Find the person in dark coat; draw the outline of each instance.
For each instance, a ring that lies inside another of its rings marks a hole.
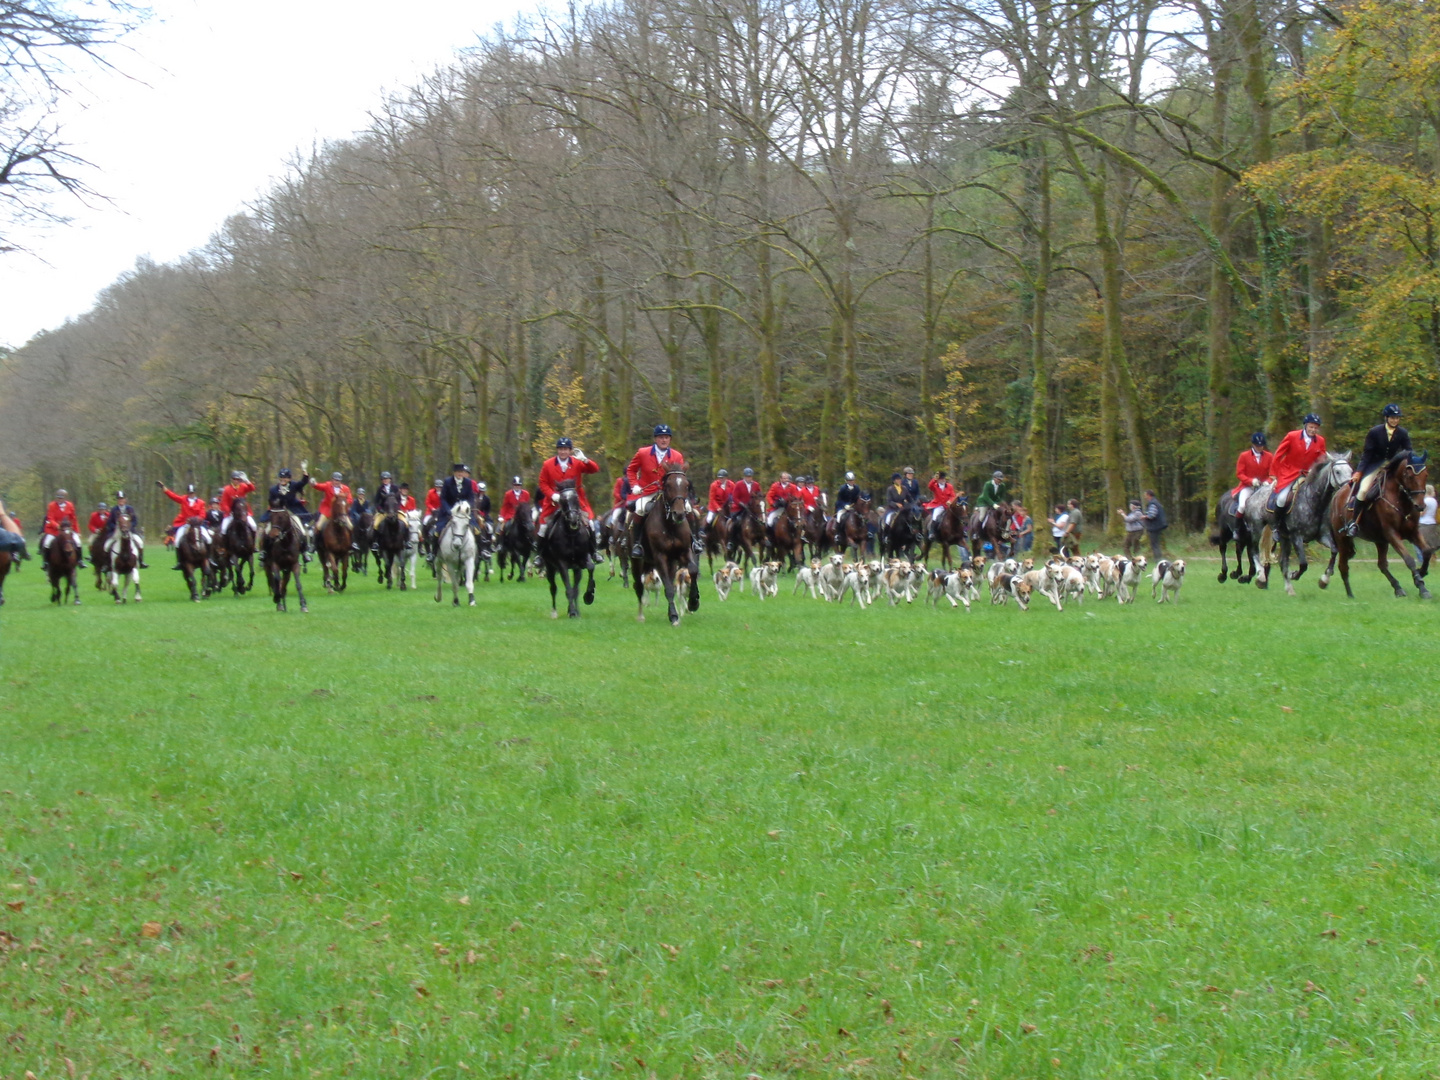
[[[461,502],[469,503],[474,518],[475,500],[478,492],[473,480],[466,476],[467,468],[464,464],[457,463],[452,466],[452,476],[446,479],[441,489],[441,506],[437,515],[436,524],[437,531],[443,529],[448,522],[455,505]]]
[[[1352,485],[1346,509],[1350,519],[1342,530],[1348,536],[1355,536],[1359,517],[1365,507],[1378,495],[1379,485],[1375,480],[1384,467],[1397,454],[1414,452],[1408,430],[1400,426],[1401,410],[1397,403],[1386,404],[1382,412],[1382,421],[1367,433],[1358,469],[1360,479]]]
[[[306,522],[309,516],[300,494],[311,479],[308,473],[308,462],[301,461],[302,478],[294,483],[292,471],[288,468],[281,468],[277,475],[277,483],[269,488],[267,503],[268,508],[261,520],[268,521],[272,511],[282,509],[288,510],[302,522]]]

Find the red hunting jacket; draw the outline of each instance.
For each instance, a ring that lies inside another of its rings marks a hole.
[[[547,520],[554,512],[556,504],[552,498],[562,481],[569,479],[575,481],[580,506],[588,518],[594,517],[581,479],[582,475],[597,473],[600,465],[592,460],[582,460],[574,456],[569,459],[568,466],[562,464],[556,454],[542,464],[537,483],[542,497],[540,516],[541,521]]]
[[[708,512],[722,512],[730,499],[736,486],[734,482],[727,479],[715,479],[710,486],[707,508]]]
[[[629,501],[658,492],[667,468],[671,466],[683,468],[685,463],[682,453],[672,446],[668,451],[661,451],[652,443],[638,449],[625,469],[625,477],[632,489]]]
[[[1237,486],[1230,493],[1236,496],[1243,488],[1250,487],[1253,481],[1266,482],[1273,473],[1274,454],[1267,450],[1263,450],[1258,459],[1251,449],[1246,448],[1239,456],[1236,465]]]
[[[181,505],[172,523],[172,528],[178,528],[186,524],[190,517],[205,518],[208,508],[204,499],[194,495],[182,495],[173,491],[168,488],[164,488],[164,495]]]
[[[1288,433],[1281,442],[1274,453],[1271,467],[1277,490],[1282,489],[1307,472],[1315,462],[1325,455],[1326,443],[1323,435],[1316,435],[1309,447],[1305,446],[1303,431],[1298,429]]]

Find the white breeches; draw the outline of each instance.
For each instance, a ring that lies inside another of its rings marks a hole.
[[[1357,489],[1357,500],[1362,501],[1368,501],[1375,485],[1383,474],[1384,469],[1376,469],[1362,478]]]
[[[777,508],[772,510],[767,514],[766,521],[767,526],[772,528],[778,519],[782,512],[782,510]]]
[[[713,524],[718,512],[711,510],[707,510],[705,521],[707,526]]]
[[[1236,515],[1239,516],[1243,515],[1245,507],[1252,493],[1256,489],[1252,486],[1246,486],[1241,489],[1237,497]]]
[[[938,524],[945,509],[943,506],[933,508],[931,517],[932,523]]]
[[[177,551],[191,527],[187,524],[181,526],[176,532],[174,540],[175,547]],[[212,542],[212,536],[211,531],[206,527],[200,526],[200,534],[204,541],[208,544]]]
[[[105,550],[113,555],[118,554],[121,537],[118,530],[105,542]],[[129,538],[132,545],[138,552],[144,550],[144,539],[137,533],[131,532]]]
[[[226,535],[233,520],[233,515],[226,515],[223,520],[220,529],[221,535]],[[253,515],[247,514],[247,520],[252,531],[258,529]]]

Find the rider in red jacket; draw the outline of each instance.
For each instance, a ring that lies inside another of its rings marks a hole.
[[[1252,491],[1266,482],[1272,476],[1274,455],[1266,448],[1266,435],[1258,431],[1251,435],[1251,446],[1239,455],[1236,465],[1237,486],[1230,492],[1236,499],[1235,517],[1241,517]]]
[[[42,530],[41,549],[48,549],[55,536],[59,535],[62,526],[67,525],[76,536],[78,546],[79,532],[79,523],[75,505],[69,501],[68,490],[59,489],[54,500],[47,505],[45,520]],[[83,567],[83,548],[79,566]]]
[[[188,533],[190,518],[197,518],[201,521],[200,534],[207,545],[212,541],[210,530],[203,525],[207,511],[206,501],[195,493],[195,484],[187,484],[187,491],[183,495],[173,491],[157,480],[156,485],[161,487],[165,495],[180,506],[168,531],[173,537],[173,544],[177,553],[176,564],[172,569],[181,570],[178,554],[180,544]]]
[[[712,524],[717,514],[724,512],[731,498],[736,485],[728,477],[728,469],[719,469],[717,476],[710,486],[705,522],[707,527]]]
[[[234,503],[254,492],[256,488],[243,471],[236,470],[231,473],[231,481],[223,488],[220,495],[220,507],[223,517],[220,530],[222,536],[227,534],[232,521]],[[247,513],[247,520],[252,533],[257,528],[253,513]]]
[[[314,527],[314,532],[318,537],[328,521],[332,519],[336,497],[343,496],[347,507],[353,496],[350,488],[345,484],[341,473],[335,470],[329,482],[313,483],[312,487],[324,495]],[[348,514],[336,522],[349,529]]]
[[[929,481],[927,486],[932,496],[930,500],[923,505],[923,509],[930,511],[932,524],[938,522],[944,510],[956,496],[956,489],[948,480],[945,470],[939,470]]]
[[[625,478],[630,488],[628,499],[631,551],[633,558],[642,558],[644,553],[639,537],[637,522],[648,509],[650,498],[658,492],[666,472],[673,468],[685,469],[685,461],[682,453],[671,445],[673,432],[668,424],[660,423],[654,426],[652,444],[638,448],[625,470]],[[698,520],[692,523],[692,545],[698,551],[703,550],[703,542],[699,536]]]
[[[87,528],[88,533],[91,537],[105,529],[108,523],[108,504],[104,501],[99,501],[97,505],[97,509],[90,515]]]
[[[742,479],[734,484],[730,497],[736,513],[747,507],[753,507],[760,493],[760,485],[753,480],[754,470],[747,466],[742,473]]]
[[[503,498],[499,516],[502,526],[514,518],[520,504],[531,503],[530,492],[524,487],[521,476],[513,476],[511,487],[507,490]]]
[[[801,495],[799,488],[792,481],[791,473],[782,472],[778,480],[773,482],[766,495],[766,500],[769,510],[766,520],[767,527],[772,527],[779,516],[786,501],[793,499],[799,499]]]
[[[568,436],[561,436],[556,443],[556,454],[543,463],[537,481],[541,499],[537,536],[542,539],[547,536],[560,501],[559,487],[566,480],[573,481],[580,506],[589,524],[591,544],[589,561],[592,568],[599,560],[598,546],[599,528],[585,490],[582,476],[599,472],[599,464],[587,458],[583,451],[575,449],[573,442]]]
[[[1320,433],[1320,416],[1311,412],[1304,417],[1302,428],[1288,432],[1273,455],[1272,466],[1274,492],[1271,497],[1271,508],[1283,512],[1290,502],[1295,481],[1306,474],[1316,461],[1326,454],[1326,441]]]

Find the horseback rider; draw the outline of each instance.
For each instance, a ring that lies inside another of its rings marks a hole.
[[[1010,501],[1010,496],[1004,470],[996,469],[982,487],[975,504],[976,508],[985,511],[980,521],[980,530],[982,534],[986,531],[999,506]]]
[[[7,512],[0,501],[0,551],[9,552],[14,558],[22,561],[30,558],[26,545],[25,539],[18,523]]]
[[[330,481],[314,483],[312,487],[323,495],[313,530],[314,537],[318,537],[323,531],[327,523],[332,519],[335,499],[342,495],[348,503],[352,497],[351,489],[343,481],[342,472],[333,471]],[[349,523],[347,519],[344,523],[347,527]]]
[[[825,496],[816,485],[813,477],[803,476],[797,479],[797,489],[805,509],[808,513],[813,513],[817,506],[825,502]]]
[[[881,528],[888,529],[897,513],[905,509],[919,509],[919,497],[918,484],[914,479],[914,468],[907,467],[904,475],[898,472],[892,474],[891,483],[885,493],[886,509]]]
[[[1236,499],[1235,517],[1241,518],[1252,491],[1260,487],[1272,474],[1274,456],[1267,448],[1267,439],[1264,432],[1258,431],[1251,435],[1251,446],[1239,454],[1236,465],[1236,477],[1239,482],[1231,493]]]
[[[1359,518],[1368,504],[1378,497],[1379,486],[1374,479],[1396,454],[1403,452],[1414,452],[1408,430],[1400,426],[1401,410],[1397,403],[1386,404],[1382,412],[1382,422],[1370,429],[1367,434],[1358,468],[1359,479],[1352,486],[1345,510],[1350,518],[1342,528],[1344,534],[1351,537],[1356,535]]]
[[[393,501],[397,504],[400,497],[399,489],[394,482],[392,474],[388,471],[383,471],[380,475],[380,481],[374,496],[374,506],[380,507],[388,505]]]
[[[771,486],[766,495],[768,511],[766,518],[766,528],[772,531],[788,500],[801,498],[800,489],[793,481],[790,473],[782,471],[779,478]]]
[[[433,485],[427,492],[425,499],[425,511],[422,521],[422,526],[428,528],[441,505],[440,491],[445,479],[437,477]]]
[[[445,528],[456,505],[464,501],[470,508],[473,520],[474,506],[477,490],[474,481],[466,476],[467,468],[463,463],[454,463],[452,467],[452,475],[443,482],[440,492],[441,498],[441,505],[435,520],[435,529],[437,533]]]
[[[957,496],[956,488],[948,481],[946,470],[938,470],[928,482],[927,486],[932,496],[931,500],[923,505],[923,509],[930,511],[930,520],[932,528],[938,524],[945,510]]]
[[[399,512],[406,514],[417,508],[417,504],[407,483],[402,482],[398,487],[399,501]],[[484,485],[480,483],[479,488],[483,493]],[[359,493],[363,495],[363,488]]]
[[[717,515],[725,513],[736,485],[728,476],[728,470],[721,468],[718,472],[716,478],[709,487],[705,524],[707,529],[712,525]]]
[[[512,478],[512,484],[503,497],[499,518],[503,529],[514,517],[520,504],[532,502],[530,493],[524,486],[521,477],[517,475]]]
[[[847,471],[845,475],[845,481],[837,491],[836,500],[836,523],[843,521],[846,514],[861,499],[861,491],[857,483],[854,471]]]
[[[54,539],[60,533],[62,525],[68,523],[77,538],[77,545],[80,531],[76,507],[69,499],[69,492],[62,488],[57,491],[54,499],[47,506],[42,532],[41,545],[42,550],[48,550]],[[84,568],[83,551],[78,568]]]
[[[754,469],[747,467],[742,470],[742,478],[734,484],[730,493],[729,500],[733,507],[731,511],[732,515],[741,513],[746,508],[753,508],[754,501],[760,492],[760,486],[754,479]]]
[[[87,527],[88,538],[92,538],[104,529],[108,521],[108,512],[109,508],[106,502],[102,500],[97,503],[95,511],[90,515]]]
[[[303,537],[308,513],[300,494],[311,479],[308,473],[308,461],[301,461],[302,476],[298,483],[293,481],[292,471],[288,468],[281,468],[277,474],[277,483],[268,488],[267,509],[260,521],[268,522],[276,511],[287,511],[294,520]],[[270,538],[266,537],[265,546],[269,546]]]
[[[1268,506],[1283,520],[1293,496],[1296,484],[1326,452],[1326,442],[1320,431],[1321,419],[1316,413],[1309,413],[1303,418],[1302,428],[1290,431],[1282,440],[1273,455],[1271,481],[1274,487]]]
[[[173,570],[182,570],[179,558],[180,545],[188,533],[189,527],[189,518],[201,518],[200,533],[207,546],[212,540],[211,530],[202,523],[206,520],[207,508],[204,499],[196,494],[194,484],[187,485],[187,491],[183,495],[171,490],[157,479],[156,486],[161,488],[165,495],[180,506],[167,532],[173,536],[173,545],[176,556],[176,562]]]
[[[224,518],[220,503],[220,497],[216,495],[211,497],[204,519],[207,527],[214,532],[218,532]]]
[[[484,481],[476,482],[477,493],[475,501],[475,506],[477,522],[482,518],[488,520],[491,510],[491,501],[487,491],[487,486]],[[410,508],[414,509],[414,500],[410,498]]]
[[[561,436],[556,443],[556,454],[543,463],[537,481],[537,486],[541,495],[540,514],[537,535],[541,540],[547,537],[553,525],[555,511],[560,502],[559,485],[568,479],[573,482],[580,506],[590,526],[591,549],[587,556],[587,568],[592,568],[599,563],[598,539],[599,529],[581,478],[585,475],[599,473],[599,465],[587,457],[582,450],[575,449],[572,438]]]
[[[371,505],[365,488],[359,486],[355,491],[355,498],[350,502],[347,512],[353,530],[358,528],[361,515],[369,511]]]
[[[254,492],[256,488],[243,470],[232,471],[230,482],[222,490],[220,496],[220,508],[222,512],[222,520],[220,524],[220,533],[222,537],[226,535],[232,523],[234,502]],[[247,512],[247,521],[252,531],[256,530],[256,523],[252,513]]]
[[[627,499],[627,531],[631,544],[632,558],[643,558],[644,550],[640,540],[639,524],[648,510],[652,499],[659,491],[667,469],[674,468],[685,469],[684,455],[672,446],[673,431],[667,423],[657,423],[654,428],[652,444],[638,448],[625,470],[625,478],[631,490]],[[703,541],[695,528],[691,545],[698,551],[703,551]]]
[[[149,569],[149,565],[144,560],[144,539],[138,510],[130,504],[124,490],[117,490],[114,497],[116,501],[109,511],[105,528],[106,545],[119,527],[121,517],[126,514],[130,516],[131,542],[136,547],[138,560],[138,569]]]

